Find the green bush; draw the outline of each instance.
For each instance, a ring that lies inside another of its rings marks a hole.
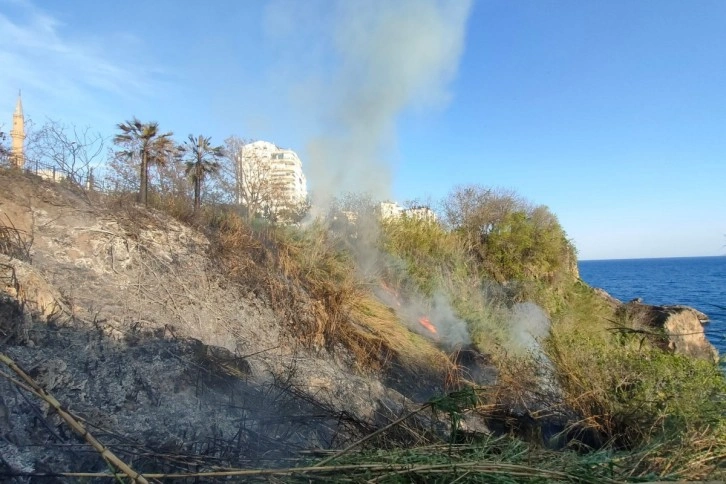
[[[555,216],[544,206],[532,206],[512,192],[491,189],[475,185],[455,188],[444,202],[445,221],[450,228],[461,236],[466,250],[478,260],[483,276],[490,277],[501,283],[513,281],[530,281],[544,279],[551,282],[560,274],[576,274],[576,259],[575,250]]]

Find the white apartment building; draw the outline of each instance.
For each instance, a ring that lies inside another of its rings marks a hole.
[[[421,220],[431,222],[436,222],[437,218],[434,212],[429,207],[423,206],[418,206],[407,208],[402,207],[397,202],[386,201],[380,203],[379,207],[381,218],[384,220],[397,219],[397,218],[406,217],[417,220]]]
[[[280,148],[274,144],[266,141],[255,141],[244,146],[242,153],[242,159],[237,161],[241,164],[239,171],[241,178],[240,182],[249,194],[254,190],[266,192],[265,199],[265,205],[273,205],[269,208],[276,210],[282,207],[296,205],[304,201],[307,197],[307,185],[306,178],[302,170],[302,162],[294,151]],[[245,203],[245,189],[239,201]]]
[[[380,202],[379,208],[382,220],[396,219],[402,216],[405,209],[397,203],[389,201]]]

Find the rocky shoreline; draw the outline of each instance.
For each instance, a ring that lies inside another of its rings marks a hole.
[[[616,313],[629,323],[627,328],[613,328],[613,330],[627,331],[641,334],[658,347],[664,350],[696,358],[715,362],[719,362],[719,353],[706,337],[704,326],[709,323],[709,318],[706,314],[691,307],[683,305],[651,305],[643,303],[639,298],[624,303],[600,288],[594,288],[595,293],[603,300],[614,309]]]

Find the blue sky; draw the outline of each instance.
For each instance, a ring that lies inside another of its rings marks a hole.
[[[133,117],[157,121],[181,140],[190,133],[210,135],[218,143],[231,134],[270,141],[301,153],[311,188],[366,189],[399,200],[443,198],[455,185],[473,183],[513,189],[531,201],[551,207],[584,259],[713,255],[726,254],[726,1],[546,1],[474,1],[401,0],[397,2],[269,1],[170,1],[0,0],[0,103],[1,123],[8,131],[18,89],[22,89],[26,114],[38,123],[48,118],[93,128],[110,137],[116,123]]]

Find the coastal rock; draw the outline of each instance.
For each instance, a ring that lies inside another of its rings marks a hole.
[[[619,300],[608,293],[604,290],[600,288],[593,288],[595,295],[606,302],[612,309],[616,309],[620,307],[623,303]]]
[[[718,353],[714,346],[707,340],[703,326],[708,320],[708,316],[693,308],[681,305],[673,305],[659,306],[644,304],[635,300],[623,305],[621,309],[637,329],[643,329],[655,337],[651,339],[657,346],[670,351],[696,358],[712,361],[718,361]]]
[[[643,303],[642,298],[635,298],[626,303],[619,300],[600,288],[593,288],[595,295],[603,301],[629,324],[633,330],[641,331],[650,336],[649,340],[654,344],[662,349],[696,358],[718,362],[718,351],[707,339],[703,326],[709,321],[709,317],[704,313],[688,306],[682,305],[651,305]]]

